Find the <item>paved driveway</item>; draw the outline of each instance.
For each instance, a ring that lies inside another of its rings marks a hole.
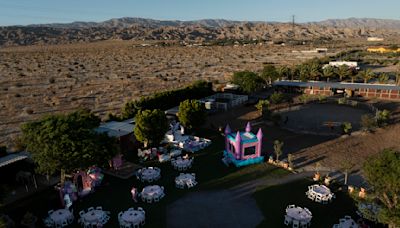
[[[256,227],[264,218],[261,212],[258,208],[254,199],[249,194],[237,194],[232,190],[222,190],[218,191],[204,191],[191,193],[168,206],[167,211],[167,227],[179,228],[196,227],[207,228],[216,227],[220,228],[227,227],[233,228],[238,227]]]

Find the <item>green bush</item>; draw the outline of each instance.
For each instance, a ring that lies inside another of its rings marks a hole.
[[[352,124],[349,122],[344,122],[342,125],[342,129],[344,134],[350,134],[350,133],[352,129]]]
[[[386,126],[390,118],[391,113],[389,112],[391,111],[389,111],[385,109],[385,110],[380,111],[379,109],[376,113],[375,119],[376,117],[376,122],[379,127]]]
[[[279,104],[285,102],[287,99],[286,95],[281,93],[274,92],[269,98],[270,103],[275,104]]]
[[[365,131],[369,131],[373,130],[376,126],[376,122],[373,116],[372,116],[368,114],[364,114],[366,115],[362,115],[361,118],[360,124],[363,130]]]
[[[346,98],[339,98],[338,100],[338,104],[343,105],[341,104],[346,104],[347,100]]]

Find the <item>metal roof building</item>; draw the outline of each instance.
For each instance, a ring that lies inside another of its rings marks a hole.
[[[101,124],[98,128],[95,129],[96,132],[101,133],[106,133],[111,137],[117,137],[117,138],[133,133],[134,126],[134,122],[133,118],[120,122],[116,121],[112,121]]]
[[[3,167],[16,162],[19,161],[27,159],[31,155],[27,152],[19,152],[17,153],[11,153],[3,157],[0,157],[0,167]]]
[[[400,86],[393,85],[387,84],[379,84],[357,83],[348,83],[332,82],[310,81],[306,82],[296,81],[278,81],[273,83],[274,86],[284,86],[301,87],[305,88],[310,87],[320,87],[342,89],[367,89],[388,90],[395,90],[400,91]]]

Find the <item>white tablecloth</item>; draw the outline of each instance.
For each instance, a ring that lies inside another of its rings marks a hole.
[[[53,212],[49,215],[53,222],[57,224],[61,224],[65,221],[68,221],[69,218],[73,217],[72,213],[69,210],[65,209],[59,209]]]
[[[84,214],[83,215],[82,217],[85,222],[91,223],[96,222],[96,223],[100,223],[102,217],[106,216],[105,212],[101,210],[91,210],[93,211],[89,211]]]
[[[133,211],[125,211],[122,215],[121,217],[123,221],[133,224],[138,224],[142,222],[145,218],[145,215],[143,211],[135,210],[131,210]]]
[[[160,176],[160,169],[156,168],[143,168],[141,171],[140,176],[141,174],[142,179],[146,180],[153,179],[158,179]]]
[[[157,185],[150,185],[152,186],[147,186],[144,188],[143,189],[141,195],[147,198],[153,198],[159,196],[161,196],[163,193],[163,189],[161,189],[161,187]]]
[[[300,207],[297,207],[293,208],[288,208],[286,212],[288,216],[295,220],[302,221],[310,221],[312,217],[306,210]]]
[[[342,228],[357,228],[359,227],[356,222],[352,219],[346,219],[346,221],[340,223],[339,226]]]
[[[176,176],[176,181],[178,182],[182,182],[186,183],[190,181],[193,181],[191,182],[195,181],[195,177],[193,175],[189,174],[185,174],[181,173],[177,178]]]
[[[327,196],[331,194],[331,192],[329,188],[323,185],[315,185],[311,187],[313,192],[322,196]]]
[[[179,167],[186,168],[190,166],[192,162],[192,159],[182,159],[182,157],[178,157],[174,162],[173,160],[173,164],[175,167]]]

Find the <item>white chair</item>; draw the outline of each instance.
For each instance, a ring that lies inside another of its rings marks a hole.
[[[74,219],[73,215],[71,216],[70,216],[67,220],[70,225],[72,223]]]
[[[286,209],[295,208],[295,205],[288,205]]]
[[[46,227],[53,227],[54,226],[54,222],[51,218],[47,217],[48,218],[43,219],[43,223],[44,223]]]
[[[97,205],[96,210],[103,210],[102,207],[103,206],[98,206]]]
[[[63,220],[61,225],[63,226],[61,227],[68,226],[68,221],[67,220]]]
[[[352,219],[351,216],[345,215],[344,218],[345,219],[347,220]]]
[[[147,203],[152,203],[152,200],[149,196],[146,200]]]
[[[134,208],[130,207],[132,208],[128,208],[128,211],[134,211]]]
[[[82,209],[79,213],[80,217],[82,217],[85,213]]]
[[[339,220],[340,224],[347,222],[346,221],[346,219],[342,218],[340,219]]]
[[[310,215],[312,215],[311,211],[307,208],[304,208],[305,211]]]
[[[340,225],[339,224],[335,224],[331,227],[334,228],[340,228]]]
[[[160,198],[160,196],[155,196],[154,198],[154,202],[159,202]]]
[[[299,228],[299,221],[297,220],[293,220],[292,223],[292,228]]]
[[[292,221],[292,218],[287,215],[285,215],[284,225],[285,223],[285,225],[289,225]]]
[[[49,215],[53,213],[55,211],[53,210],[49,210],[48,213]]]
[[[308,226],[308,222],[304,221],[301,221],[300,223],[300,227],[303,228],[307,228]]]
[[[89,206],[88,211],[93,211],[94,209],[94,207],[90,207]]]
[[[144,213],[144,211],[142,207],[138,207],[139,212],[140,211],[143,211]]]

